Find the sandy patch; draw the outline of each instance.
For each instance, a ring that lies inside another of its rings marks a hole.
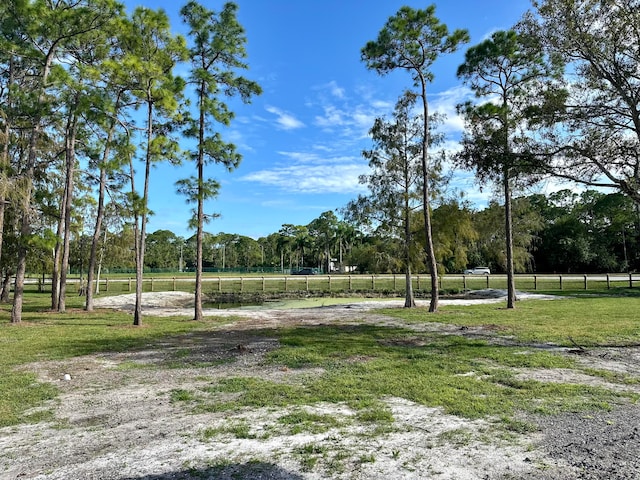
[[[281,381],[291,380],[292,376],[320,373],[316,371],[280,369],[263,361],[266,353],[278,347],[277,340],[264,333],[269,327],[362,322],[363,313],[373,308],[402,305],[401,301],[379,301],[308,309],[246,311],[207,311],[212,315],[236,315],[235,320],[216,331],[196,332],[130,352],[92,355],[60,361],[41,362],[28,366],[43,381],[55,383],[62,391],[58,399],[46,407],[55,411],[55,421],[46,424],[24,425],[0,429],[0,479],[66,480],[71,479],[121,480],[128,479],[325,479],[519,479],[638,478],[640,474],[640,439],[632,429],[640,420],[640,410],[633,405],[606,421],[620,423],[602,436],[593,435],[600,424],[577,415],[547,420],[542,432],[503,438],[491,420],[467,420],[396,397],[383,399],[395,418],[391,429],[375,433],[372,426],[354,420],[356,412],[341,403],[298,407],[309,412],[326,414],[338,419],[338,424],[318,433],[292,433],[279,420],[294,409],[248,409],[237,412],[192,413],[185,403],[172,401],[175,391],[198,391],[220,378],[250,376]],[[640,371],[640,349],[627,349],[616,354],[592,350],[579,358],[586,366],[624,372]],[[178,292],[144,294],[146,314],[192,315],[189,305],[192,295]],[[570,370],[521,370],[519,375],[545,382],[575,382],[610,387],[605,379]],[[460,335],[496,335],[488,328],[461,329],[454,325],[426,323],[411,328]],[[101,308],[129,309],[132,301],[129,295],[96,299]],[[401,326],[398,320],[368,312],[366,322]],[[167,362],[185,353],[193,366],[170,368]],[[590,445],[602,452],[597,469],[590,468]],[[244,427],[243,436],[230,432],[237,425]],[[630,453],[625,456],[613,446],[617,443]],[[502,298],[485,298],[480,301],[502,301]]]

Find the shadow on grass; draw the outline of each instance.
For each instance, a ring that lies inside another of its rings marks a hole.
[[[301,480],[305,478],[300,475],[286,470],[275,464],[260,462],[249,462],[242,464],[235,464],[233,463],[201,469],[191,468],[176,472],[170,472],[159,474],[148,475],[137,477],[128,477],[122,480],[191,480],[214,479],[219,480],[232,479],[255,480],[259,479],[282,480]]]

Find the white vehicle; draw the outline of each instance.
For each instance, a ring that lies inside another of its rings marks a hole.
[[[469,274],[472,275],[490,275],[490,269],[487,267],[475,267],[471,269],[466,269],[464,272],[465,275]]]

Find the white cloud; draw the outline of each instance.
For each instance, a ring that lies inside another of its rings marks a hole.
[[[474,98],[473,92],[467,86],[457,86],[448,90],[432,95],[430,99],[431,105],[431,111],[440,113],[446,116],[444,123],[441,128],[444,133],[458,135],[464,131],[464,119],[456,112],[456,106]]]
[[[345,118],[345,112],[340,110],[336,106],[332,105],[327,105],[323,107],[324,115],[317,115],[315,118],[314,123],[318,126],[325,128],[331,128],[336,127],[343,126],[348,122]]]
[[[360,106],[353,114],[353,119],[356,126],[365,131],[368,132],[374,124],[377,115],[372,111],[367,111]]]
[[[371,106],[377,111],[390,111],[392,110],[394,106],[393,102],[386,101],[380,100],[374,100],[371,102]]]
[[[236,129],[232,129],[225,133],[225,140],[235,144],[238,149],[242,151],[249,152],[254,152],[255,148],[247,141],[245,132]]]
[[[363,97],[364,92],[356,92],[358,99],[348,97],[345,91],[333,81],[315,88],[318,93],[316,98],[307,102],[306,107],[315,111],[314,124],[321,135],[315,138],[311,144],[294,150],[282,150],[275,152],[278,158],[270,166],[244,175],[242,181],[255,183],[293,194],[329,194],[333,193],[354,194],[364,193],[367,188],[359,183],[359,176],[368,172],[367,162],[359,156],[362,149],[368,147],[368,133],[376,118],[391,114],[394,103],[383,98]],[[458,139],[463,129],[463,121],[456,113],[456,106],[473,96],[467,87],[457,87],[430,96],[431,111],[447,114],[446,124],[440,128],[447,136],[445,143],[436,149],[451,153],[459,148]],[[271,106],[266,110],[277,116],[281,128],[299,128],[302,123],[295,119],[293,115]],[[466,185],[464,190],[472,190]]]
[[[334,157],[322,157],[312,153],[298,152],[279,152],[279,154],[289,159],[291,164],[253,172],[242,177],[242,181],[255,182],[267,186],[275,187],[296,194],[304,193],[313,194],[340,193],[360,193],[364,191],[364,187],[358,181],[359,176],[368,170],[366,163],[357,157],[338,156]]]
[[[289,202],[280,199],[278,200],[269,200],[261,202],[260,204],[262,207],[275,208],[280,208],[288,206]]]
[[[346,95],[346,91],[343,87],[339,86],[335,80],[330,81],[330,82],[312,87],[312,89],[320,92],[320,96],[324,97],[323,92],[327,92],[330,96],[341,100],[345,99]]]
[[[357,92],[360,97],[360,103],[355,104],[347,101],[338,104],[325,98],[320,98],[322,113],[316,114],[313,124],[330,133],[334,133],[342,138],[348,138],[352,140],[361,140],[368,137],[368,133],[376,118],[391,115],[395,103],[385,99],[373,98],[370,91],[361,91]],[[437,112],[444,115],[444,122],[438,129],[449,137],[453,136],[456,140],[464,130],[464,120],[456,111],[457,105],[473,98],[473,94],[469,88],[464,86],[457,86],[446,91],[433,94],[429,96],[431,113]]]
[[[345,92],[344,88],[338,86],[337,82],[333,81],[326,85],[329,89],[332,95],[337,98],[342,99],[345,97]]]
[[[374,122],[376,117],[380,116],[384,113],[369,104],[359,104],[354,106],[348,105],[344,105],[340,107],[331,104],[323,105],[323,114],[314,116],[314,124],[327,133],[336,134],[333,138],[334,141],[338,138],[352,142],[361,140],[368,137],[368,133]]]
[[[296,118],[291,114],[280,109],[272,106],[268,106],[264,108],[270,113],[277,116],[276,123],[280,129],[289,130],[301,128],[305,127],[304,123]]]

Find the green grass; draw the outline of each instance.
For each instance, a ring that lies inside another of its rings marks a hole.
[[[279,407],[307,405],[322,402],[347,404],[358,411],[356,418],[361,422],[393,422],[392,412],[380,407],[380,399],[393,396],[404,398],[419,404],[443,408],[448,413],[470,418],[510,416],[518,411],[549,413],[610,408],[611,404],[632,397],[585,385],[549,383],[518,379],[512,368],[571,368],[575,366],[572,359],[546,351],[517,346],[513,347],[490,345],[482,341],[429,333],[419,334],[409,330],[362,325],[354,327],[304,327],[282,330],[279,334],[282,347],[269,355],[270,362],[293,369],[306,367],[321,368],[324,373],[297,376],[286,383],[250,377],[233,377],[214,382],[205,390],[200,400],[202,409],[211,410],[250,407]]]
[[[393,414],[384,405],[384,398],[400,397],[425,406],[442,407],[446,412],[470,418],[491,417],[503,419],[507,429],[518,431],[529,427],[511,420],[516,412],[524,411],[544,413],[606,409],[615,403],[636,400],[633,396],[584,385],[545,383],[517,378],[513,368],[577,368],[572,359],[535,346],[547,342],[584,346],[637,344],[640,337],[640,325],[637,321],[640,298],[627,296],[616,298],[587,297],[554,301],[520,301],[514,311],[506,310],[501,303],[466,307],[443,306],[438,314],[429,314],[423,309],[394,309],[383,312],[403,319],[409,323],[430,321],[466,326],[489,325],[497,335],[511,336],[515,341],[505,346],[493,345],[481,340],[416,331],[409,328],[388,327],[367,325],[365,313],[362,324],[353,326],[313,326],[282,329],[268,333],[278,337],[281,346],[268,354],[266,361],[276,368],[292,370],[286,381],[274,381],[250,375],[211,380],[202,388],[168,392],[172,401],[198,411],[238,411],[243,408],[293,408],[289,418],[283,417],[292,430],[309,431],[333,428],[345,419],[301,413],[303,406],[322,402],[347,404],[356,411],[354,420],[374,427],[393,423]],[[48,296],[29,293],[26,297],[24,321],[21,325],[9,325],[9,305],[0,307],[0,426],[46,419],[49,414],[46,409],[32,410],[57,397],[57,390],[50,384],[37,382],[34,376],[17,368],[34,361],[66,358],[100,352],[137,350],[153,344],[163,337],[183,335],[196,329],[208,329],[210,324],[172,318],[145,318],[143,328],[133,328],[131,315],[105,311],[90,313],[79,310],[82,299],[69,297],[69,312],[63,315],[46,311]],[[581,370],[621,384],[634,383],[638,380],[600,371]],[[179,363],[190,357],[187,350],[177,350],[171,361]],[[250,434],[239,429],[234,435]]]
[[[34,374],[22,372],[17,367],[36,361],[61,359],[101,352],[119,352],[142,348],[163,337],[182,334],[203,327],[195,322],[169,318],[143,318],[143,327],[133,327],[131,315],[115,312],[98,311],[90,313],[80,310],[83,298],[71,296],[67,299],[67,313],[60,314],[47,311],[50,296],[36,293],[27,293],[25,299],[23,322],[17,325],[10,324],[10,305],[0,305],[0,369],[3,373],[0,377],[0,427],[30,420],[35,421],[42,419],[40,414],[26,419],[24,415],[28,410],[56,397],[58,389],[52,384],[38,382]]]
[[[497,328],[497,333],[503,335],[513,335],[522,342],[552,342],[568,346],[578,344],[584,346],[607,345],[623,345],[638,344],[640,340],[640,323],[637,318],[640,307],[640,297],[594,297],[590,296],[576,298],[550,301],[544,300],[529,300],[517,303],[515,309],[507,310],[504,303],[467,306],[444,306],[436,315],[430,315],[419,309],[387,310],[382,312],[413,322],[421,322],[428,321],[467,326],[489,325]]]
[[[339,419],[332,415],[311,413],[301,409],[297,409],[289,413],[285,414],[278,419],[278,423],[288,428],[289,434],[293,435],[304,432],[315,434],[325,432],[332,428],[339,427],[342,423]]]
[[[255,434],[251,433],[251,429],[246,420],[241,420],[237,421],[225,422],[224,426],[218,427],[208,427],[198,432],[198,436],[202,442],[207,442],[221,435],[229,435],[239,439],[252,439],[257,438]]]

